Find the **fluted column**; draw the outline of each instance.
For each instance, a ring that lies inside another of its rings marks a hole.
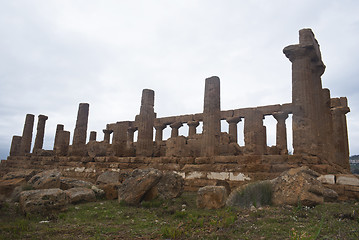
[[[164,129],[168,126],[165,124],[159,124],[154,126],[156,131],[155,134],[155,141],[157,142],[161,142],[163,139],[163,129]]]
[[[16,156],[20,154],[20,149],[21,141],[22,137],[20,136],[13,136],[11,144],[10,152],[10,156]]]
[[[282,112],[277,112],[273,114],[273,117],[277,120],[276,129],[276,145],[279,149],[283,150],[287,150],[287,139],[286,124],[285,122],[288,117],[288,113]]]
[[[349,170],[350,170],[349,159],[349,151],[348,140],[347,127],[346,114],[350,111],[349,107],[345,106],[338,106],[340,107],[335,107],[331,109],[333,122],[333,133],[334,139],[335,157],[334,161],[339,165]]]
[[[85,155],[86,153],[86,148],[87,128],[88,122],[89,108],[89,104],[87,103],[80,103],[79,106],[74,134],[73,138],[72,147],[72,155]]]
[[[58,145],[59,133],[59,132],[64,130],[64,125],[60,124],[57,124],[55,135],[54,144],[54,149],[53,147],[54,151],[57,145]]]
[[[27,114],[26,117],[21,140],[20,147],[20,155],[24,155],[26,153],[30,153],[31,147],[32,137],[34,121],[34,115],[32,114]]]
[[[113,130],[103,129],[104,136],[104,140],[103,141],[107,143],[111,143],[110,142],[111,133],[113,132]]]
[[[196,129],[199,125],[199,121],[189,121],[188,123],[187,121],[188,128],[189,126],[189,131],[188,136],[191,137],[195,135],[196,135],[197,132]]]
[[[44,115],[39,115],[38,118],[37,131],[34,145],[33,149],[33,153],[36,149],[42,149],[43,145],[44,136],[46,120],[48,119],[48,117]]]
[[[220,122],[221,118],[220,111],[220,79],[214,76],[206,79],[205,86],[204,102],[203,119],[203,128],[201,148],[201,156],[214,156],[220,154],[220,141],[221,127]]]
[[[229,117],[231,118],[227,118],[226,120],[229,125],[229,134],[231,137],[231,141],[237,143],[238,141],[238,130],[237,125],[241,120],[241,118],[239,117]]]
[[[172,127],[171,134],[171,138],[173,137],[177,137],[179,134],[179,128],[183,126],[181,122],[177,122],[170,124],[171,129]]]
[[[294,153],[304,153],[316,155],[320,155],[322,151],[320,146],[321,130],[321,117],[323,113],[321,76],[324,72],[325,66],[322,61],[318,43],[310,29],[303,29],[299,31],[299,44],[287,46],[283,51],[286,56],[292,63],[292,93],[293,115],[292,123],[293,135],[293,141]]]
[[[144,156],[151,157],[153,153],[153,135],[154,121],[156,117],[154,110],[154,91],[149,89],[144,89],[142,93],[142,98],[141,103],[140,114],[136,116],[136,120],[138,128],[138,137],[136,149],[136,156]]]

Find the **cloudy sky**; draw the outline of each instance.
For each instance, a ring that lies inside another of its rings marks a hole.
[[[221,78],[221,110],[291,102],[291,64],[281,51],[285,46],[298,43],[298,31],[303,28],[312,28],[321,46],[323,60],[327,68],[322,78],[323,86],[330,89],[332,97],[347,96],[352,111],[347,113],[351,154],[359,154],[359,80],[359,47],[359,1],[303,0],[299,1],[281,0],[266,1],[212,0],[121,0],[106,1],[84,0],[38,0],[0,0],[0,158],[4,160],[8,156],[12,135],[21,135],[26,113],[31,113],[35,115],[43,114],[49,117],[46,127],[44,149],[52,149],[56,124],[61,123],[73,134],[79,102],[90,103],[89,130],[98,131],[98,140],[103,138],[102,130],[109,123],[126,120],[132,120],[139,111],[142,88],[155,89],[155,110],[159,117],[203,112],[204,79],[215,75]],[[275,119],[267,116],[265,123],[268,129],[268,145],[275,144]],[[34,136],[37,122],[35,118]],[[179,132],[184,134],[186,127]],[[290,127],[290,119],[286,122]]]

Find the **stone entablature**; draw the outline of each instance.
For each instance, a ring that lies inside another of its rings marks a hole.
[[[287,46],[283,51],[292,64],[292,103],[281,104],[228,110],[220,110],[220,79],[215,76],[205,79],[204,105],[202,113],[157,118],[154,108],[155,92],[150,89],[143,89],[139,114],[134,117],[134,121],[122,121],[107,124],[103,131],[104,135],[103,141],[96,141],[96,132],[91,132],[89,141],[87,141],[87,127],[89,112],[89,103],[80,103],[73,138],[73,144],[69,146],[70,140],[70,132],[64,130],[64,126],[60,124],[57,127],[53,151],[41,151],[44,132],[47,116],[40,115],[38,125],[34,151],[30,154],[34,117],[31,113],[27,115],[22,136],[14,136],[12,141],[9,160],[16,156],[53,156],[53,160],[63,156],[69,159],[73,157],[89,157],[93,159],[100,157],[141,157],[153,161],[166,157],[176,157],[184,159],[201,159],[209,164],[214,169],[217,165],[210,164],[211,157],[222,157],[229,159],[234,156],[260,155],[258,156],[271,155],[284,156],[282,164],[286,164],[284,159],[288,159],[286,118],[292,113],[292,125],[294,154],[301,156],[315,156],[321,164],[331,164],[339,169],[349,170],[349,153],[346,114],[350,110],[345,97],[331,99],[329,89],[322,89],[321,76],[325,71],[325,66],[322,61],[319,45],[310,29],[302,29],[299,33],[299,44]],[[276,132],[276,146],[268,147],[266,141],[266,128],[263,123],[264,116],[273,116],[277,121]],[[237,142],[238,138],[237,127],[240,121],[244,122],[244,129],[243,134],[245,146],[239,146]],[[171,138],[163,141],[163,129],[171,127]],[[179,136],[179,129],[188,124],[188,137]],[[209,170],[211,176],[227,176],[228,169],[219,172]],[[221,131],[221,120],[225,120],[229,127],[228,133]],[[203,131],[199,134],[197,130],[199,124],[203,124]],[[138,135],[136,143],[134,139],[134,135],[137,130]],[[180,172],[177,168],[171,170]],[[140,168],[142,163],[138,163]]]

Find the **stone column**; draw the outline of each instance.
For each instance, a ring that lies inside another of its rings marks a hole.
[[[188,128],[189,126],[189,131],[188,136],[190,137],[194,137],[192,136],[196,135],[196,129],[199,125],[199,121],[189,121],[188,123],[187,121]]]
[[[294,153],[305,153],[319,156],[321,152],[320,146],[321,128],[320,128],[323,109],[322,108],[322,91],[321,76],[324,72],[325,66],[322,61],[318,43],[310,29],[302,29],[299,33],[299,44],[287,46],[283,51],[286,56],[292,63],[292,93],[293,115],[293,141]]]
[[[84,146],[86,143],[87,129],[88,122],[89,108],[89,104],[87,103],[80,103],[79,106],[77,118],[76,125],[74,132],[73,141],[73,147],[77,147]]]
[[[288,113],[282,112],[275,112],[273,115],[273,117],[277,120],[276,129],[276,146],[281,150],[283,150],[287,152],[287,139],[286,124],[285,122],[288,117]]]
[[[136,120],[138,127],[138,137],[136,151],[136,156],[142,156],[151,157],[153,153],[153,135],[154,121],[156,117],[154,110],[154,91],[149,89],[144,89],[142,93],[142,98],[141,103],[140,114],[136,116]]]
[[[103,129],[104,136],[104,140],[103,141],[107,143],[110,143],[110,136],[113,131],[114,130],[111,130]]]
[[[20,154],[20,152],[21,138],[23,137],[19,136],[13,136],[11,144],[10,152],[10,156],[16,156]]]
[[[55,148],[57,145],[58,144],[59,132],[64,130],[64,125],[60,124],[57,124],[57,126],[55,135],[54,144],[54,148],[53,148],[55,151]]]
[[[335,162],[335,157],[333,129],[333,122],[331,110],[331,102],[330,93],[329,89],[323,89],[322,92],[322,97],[323,111],[321,123],[323,123],[319,126],[321,127],[321,134],[320,138],[321,142],[323,155],[324,159],[326,159],[330,162]]]
[[[136,130],[137,132],[137,128],[135,127],[130,127],[129,129],[128,127],[127,134],[127,148],[129,148],[133,145],[134,139],[134,134]]]
[[[90,135],[89,141],[96,141],[97,133],[96,131],[92,131],[91,130]]]
[[[177,137],[179,134],[179,128],[183,126],[181,122],[175,122],[171,124],[170,125],[171,129],[172,127],[171,134],[171,138],[173,137]]]
[[[48,117],[44,115],[39,115],[38,118],[37,131],[34,145],[33,150],[34,153],[36,149],[42,149],[43,145],[44,136],[45,128],[45,124]]]
[[[259,110],[255,109],[248,111],[245,116],[244,127],[244,133],[245,151],[248,153],[256,154],[258,155],[262,155],[266,153],[266,129],[264,125],[263,127],[263,115]]]
[[[155,138],[155,142],[159,142],[158,143],[162,141],[163,139],[163,129],[164,129],[168,126],[165,124],[158,124],[160,125],[156,125],[154,126],[156,131]]]
[[[124,121],[122,122],[117,122],[113,133],[113,138],[112,145],[116,156],[124,156],[125,154],[126,149],[127,145],[127,139],[128,129],[130,126],[130,122],[128,121]]]
[[[233,142],[237,143],[238,141],[238,134],[237,125],[241,120],[241,118],[239,117],[229,117],[231,118],[227,118],[226,120],[229,125],[229,134],[231,138],[231,142]]]
[[[34,121],[34,115],[30,114],[27,114],[26,117],[21,140],[20,147],[20,155],[24,155],[26,153],[30,153],[31,148],[32,136]]]
[[[219,154],[220,150],[220,141],[221,127],[220,122],[221,118],[220,111],[220,79],[214,76],[206,79],[205,86],[204,102],[203,119],[203,128],[201,148],[201,156],[214,156]]]
[[[335,157],[334,162],[346,169],[350,171],[349,158],[349,153],[348,138],[347,129],[346,114],[350,111],[349,107],[341,105],[341,106],[331,108],[332,114],[333,131],[334,141]]]
[[[69,131],[59,130],[57,134],[58,138],[57,139],[56,145],[54,147],[54,151],[55,155],[62,156],[66,156],[68,155],[70,139],[70,133]]]

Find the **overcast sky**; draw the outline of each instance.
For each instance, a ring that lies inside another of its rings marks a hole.
[[[7,159],[13,134],[21,136],[26,113],[35,114],[34,137],[36,133],[37,115],[42,114],[49,116],[46,126],[44,148],[52,149],[56,123],[65,124],[65,130],[70,130],[72,139],[79,102],[90,103],[89,130],[98,131],[98,141],[103,139],[102,129],[109,123],[133,119],[139,113],[142,88],[155,90],[155,111],[158,117],[198,113],[203,111],[204,79],[211,76],[219,76],[221,80],[221,109],[225,110],[291,102],[291,64],[281,51],[286,46],[298,43],[298,31],[303,28],[311,28],[320,44],[323,60],[327,68],[322,78],[323,86],[330,89],[332,97],[347,96],[351,112],[347,114],[351,154],[359,154],[359,80],[359,47],[359,1],[303,0],[299,1],[279,0],[270,1],[208,0],[173,0],[115,1],[74,0],[68,1],[0,0],[0,159]],[[275,145],[275,120],[270,117],[265,120],[268,130],[268,145]],[[184,133],[185,127],[179,133]]]

